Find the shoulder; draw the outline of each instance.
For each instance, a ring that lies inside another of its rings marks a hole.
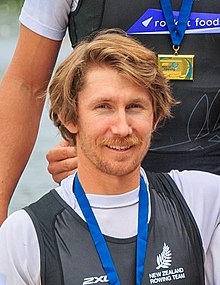
[[[27,27],[34,32],[45,37],[55,40],[62,40],[65,34],[68,23],[68,18],[71,10],[76,8],[79,0],[25,0],[19,19],[21,23]]]
[[[211,208],[215,205],[220,208],[220,176],[206,172],[198,171],[184,171],[180,172],[176,170],[172,170],[169,174],[173,180],[174,180],[180,191],[191,208],[192,206],[193,210],[198,204],[201,209],[201,205],[207,209]]]
[[[8,217],[4,222],[0,228],[0,233],[2,236],[2,232],[6,233],[7,231],[14,230],[18,230],[19,228],[19,232],[20,232],[27,229],[32,226],[31,224],[31,220],[29,216],[26,212],[25,210],[19,210],[8,216]],[[12,235],[14,233],[13,231]]]
[[[220,176],[211,173],[200,171],[184,171],[172,170],[169,174],[173,180],[174,180],[182,194],[186,197],[199,194],[203,196],[207,196],[207,193],[211,194],[215,197],[220,195]]]
[[[31,219],[25,210],[19,210],[10,215],[5,221],[2,225],[0,229],[0,243],[2,246],[2,243],[9,244],[11,249],[13,247],[19,248],[17,247],[20,243],[20,245],[24,244],[28,246],[32,244],[33,242],[33,238],[36,238],[36,235],[34,227]]]
[[[15,212],[8,217],[3,224],[0,229],[0,253],[1,251],[0,266],[1,274],[4,274],[7,278],[9,284],[39,284],[38,281],[40,277],[39,273],[40,271],[40,266],[39,249],[38,242],[35,230],[31,220],[28,214],[24,210],[20,210]],[[29,272],[28,276],[25,274]],[[27,283],[21,283],[23,282],[29,282]]]
[[[220,176],[213,174],[205,172],[197,171],[184,171],[180,172],[176,170],[172,170],[169,174],[175,182],[186,201],[196,221],[200,231],[205,249],[207,249],[210,242],[212,236],[217,226],[220,222]]]

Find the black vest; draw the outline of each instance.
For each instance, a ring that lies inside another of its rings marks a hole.
[[[215,157],[220,158],[220,121],[219,117],[220,103],[220,35],[219,30],[214,33],[209,32],[197,34],[186,34],[181,45],[180,54],[195,54],[194,81],[172,81],[171,86],[173,91],[174,97],[183,103],[173,109],[174,119],[167,120],[164,126],[157,131],[154,135],[151,148],[143,163],[144,168],[150,171],[157,172],[167,172],[173,169],[177,169],[181,170],[185,169],[209,171],[213,173],[220,174],[220,164]],[[127,31],[150,9],[156,9],[162,11],[159,0],[114,0],[79,0],[78,9],[70,14],[69,23],[69,32],[72,44],[94,31],[104,28],[120,28]],[[201,28],[206,22],[210,25],[213,21],[218,26],[220,22],[220,4],[218,0],[211,1],[207,0],[195,0],[193,5],[192,12],[197,13],[195,16],[195,24]],[[166,34],[134,34],[140,41],[157,53],[173,54],[172,46],[170,35]],[[182,0],[172,1],[174,11],[179,11]],[[155,18],[155,25],[160,25],[158,23]]]
[[[197,226],[191,213],[183,198],[172,179],[168,175],[147,173],[150,185],[151,207],[152,208],[151,219],[149,226],[149,233],[143,280],[142,285],[152,284],[187,285],[191,284],[196,285],[204,285],[203,249],[199,232]],[[99,284],[103,283],[108,284],[106,275],[101,264],[86,223],[62,200],[55,190],[53,190],[25,209],[30,216],[34,224],[37,234],[39,242],[41,259],[41,285],[48,285]],[[113,238],[105,236],[105,238],[111,254],[122,285],[135,285],[136,237],[124,239]]]

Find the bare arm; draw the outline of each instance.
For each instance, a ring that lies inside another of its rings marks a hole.
[[[10,65],[9,66],[0,85],[0,126],[1,132],[0,155],[0,225],[6,217],[9,203],[14,190],[28,160],[34,145],[37,136],[40,119],[44,102],[43,98],[39,99],[38,97],[43,95],[51,76],[57,57],[60,47],[61,42],[47,39],[38,35],[21,25],[20,33],[16,49]]]

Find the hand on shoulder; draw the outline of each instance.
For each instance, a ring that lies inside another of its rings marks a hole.
[[[70,145],[67,141],[63,140],[56,146],[48,152],[46,156],[48,163],[48,170],[52,177],[55,182],[60,183],[63,179],[72,174],[76,171],[77,167],[78,159],[76,155],[76,147]]]

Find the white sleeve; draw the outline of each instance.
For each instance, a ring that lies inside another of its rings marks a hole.
[[[185,171],[181,172],[177,171],[171,171],[170,175],[174,180],[184,197],[196,221],[201,234],[202,239],[205,252],[205,263],[206,285],[220,285],[220,176],[200,171]]]
[[[0,285],[10,285],[14,284],[19,285],[41,285],[40,276],[40,260],[39,247],[37,239],[36,233],[31,220],[27,213],[23,209],[10,215],[3,224],[0,229]]]
[[[75,9],[79,0],[25,0],[19,19],[22,24],[27,27],[34,32],[40,35],[50,39],[57,40],[62,40],[65,34],[67,28],[68,22],[68,17],[71,10]]]
[[[214,285],[212,284],[219,285],[220,283],[220,223],[215,230],[215,232],[214,232],[206,255],[205,264],[206,272],[205,270],[206,276],[206,284],[209,285]]]

